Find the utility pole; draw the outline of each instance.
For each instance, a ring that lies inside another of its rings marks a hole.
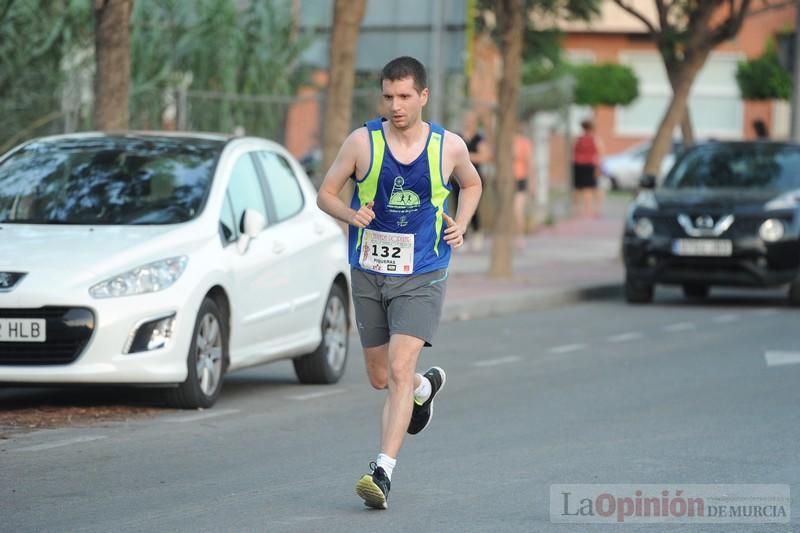
[[[431,100],[431,120],[437,123],[443,123],[443,118],[442,107],[445,88],[444,83],[443,46],[444,14],[444,6],[445,0],[434,0],[431,2],[432,8],[432,41],[431,52],[432,56],[431,61],[431,81],[430,85],[432,89]]]
[[[795,2],[796,16],[795,28],[793,40],[793,52],[790,57],[792,58],[791,64],[793,84],[792,103],[792,112],[791,135],[792,140],[796,142],[800,142],[800,0]]]

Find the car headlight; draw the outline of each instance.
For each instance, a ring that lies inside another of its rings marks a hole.
[[[649,239],[653,235],[654,231],[654,227],[652,222],[649,218],[645,217],[641,217],[634,222],[633,230],[637,237],[641,239]]]
[[[794,190],[781,195],[771,200],[765,204],[765,210],[776,210],[795,209],[800,203],[800,190]]]
[[[761,239],[767,242],[775,242],[780,240],[784,235],[785,231],[785,227],[782,221],[777,219],[772,218],[767,220],[762,223],[759,229],[759,235]]]
[[[163,290],[174,284],[185,270],[188,260],[186,256],[181,256],[162,260],[143,265],[124,273],[101,282],[93,286],[89,290],[90,295],[95,298],[110,298],[128,296],[150,293]]]

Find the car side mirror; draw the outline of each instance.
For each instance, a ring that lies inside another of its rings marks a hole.
[[[238,250],[242,255],[247,251],[250,241],[255,238],[263,231],[266,226],[266,219],[262,214],[252,209],[246,209],[242,216],[241,227],[242,233],[237,243]]]
[[[266,226],[266,219],[262,214],[252,209],[246,209],[243,214],[242,225],[243,232],[251,238],[255,238],[263,231]]]
[[[642,189],[654,189],[656,186],[656,177],[653,175],[645,175],[640,178],[639,183],[639,187]]]

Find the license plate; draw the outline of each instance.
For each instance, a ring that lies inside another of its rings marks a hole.
[[[675,255],[684,256],[726,257],[732,255],[733,251],[732,241],[723,239],[678,239],[673,241],[672,250]]]
[[[46,341],[46,319],[0,318],[0,342],[38,342],[42,343]]]

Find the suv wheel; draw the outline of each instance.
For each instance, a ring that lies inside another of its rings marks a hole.
[[[634,280],[626,276],[624,288],[625,296],[627,302],[636,304],[645,303],[650,303],[653,301],[654,291],[654,285]]]
[[[796,307],[800,307],[800,279],[798,279],[789,285],[788,298],[789,305]]]

